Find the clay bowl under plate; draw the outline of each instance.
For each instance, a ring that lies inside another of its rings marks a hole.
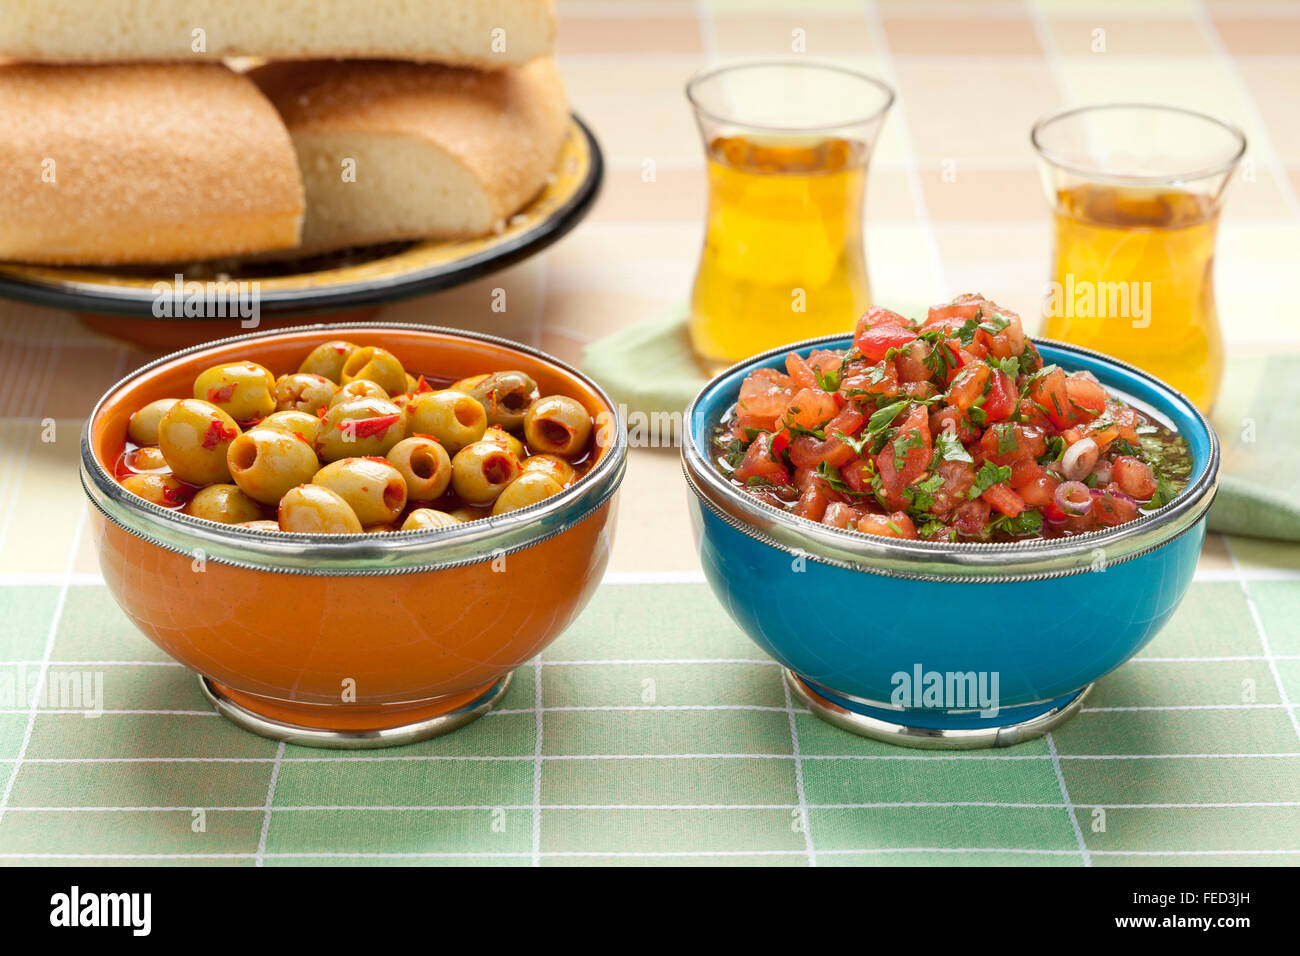
[[[591,379],[544,353],[489,336],[434,327],[384,324],[331,325],[241,336],[174,353],[135,371],[110,389],[93,410],[82,436],[80,477],[92,504],[95,539],[104,578],[117,603],[151,641],[199,675],[219,711],[251,730],[297,743],[354,747],[407,742],[450,730],[483,713],[503,692],[511,672],[557,638],[588,602],[608,563],[617,490],[625,470],[626,436],[611,400]],[[536,380],[541,391],[575,397],[599,422],[591,471],[560,494],[523,510],[438,530],[359,535],[308,535],[259,531],[209,522],[154,505],[123,490],[112,475],[131,413],[152,400],[189,395],[197,373],[220,362],[251,359],[279,374],[293,370],[314,346],[333,337],[388,348],[414,373],[456,378],[497,370],[520,369]]]

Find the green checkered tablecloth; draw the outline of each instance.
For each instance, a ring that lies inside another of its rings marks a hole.
[[[93,576],[54,585],[0,588],[0,656],[13,679],[39,670],[48,653],[51,684],[62,674],[103,675],[102,716],[8,703],[0,713],[0,858],[7,862],[146,862],[250,865],[357,863],[557,864],[574,863],[950,864],[961,863],[1092,865],[1155,863],[1294,864],[1300,861],[1300,734],[1294,702],[1300,698],[1300,584],[1291,574],[1202,571],[1175,619],[1138,658],[1100,682],[1081,714],[1051,737],[999,752],[936,754],[894,748],[837,731],[791,703],[776,666],[736,629],[703,583],[613,577],[572,629],[535,662],[521,669],[500,709],[448,737],[393,750],[346,753],[287,747],[241,732],[210,712],[191,673],[170,661],[136,632]]]

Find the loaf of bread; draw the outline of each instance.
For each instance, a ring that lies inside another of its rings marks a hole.
[[[348,58],[391,58],[441,62],[491,69],[520,64],[552,52],[555,26],[552,0],[184,0],[0,0],[0,57],[53,62],[115,62],[141,60],[186,60],[193,57],[256,56],[271,59]]]
[[[486,235],[498,228],[542,189],[555,164],[568,124],[564,90],[553,61],[544,57],[522,67],[490,72],[394,61],[322,61],[268,64],[249,74],[279,110],[292,138],[306,187],[307,209],[301,249],[304,254],[388,241],[424,238],[462,238]]]
[[[0,258],[51,264],[100,264],[190,261],[292,247],[299,241],[303,210],[303,188],[290,139],[275,110],[251,80],[218,64],[67,66],[0,64],[0,249]]]

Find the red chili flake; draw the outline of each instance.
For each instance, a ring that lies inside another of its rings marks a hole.
[[[422,375],[418,379],[416,390],[415,388],[415,393],[429,392],[433,391],[432,386],[430,386]]]
[[[311,445],[313,444],[299,432],[295,431],[293,433],[294,436],[305,444]]]
[[[381,435],[400,420],[401,414],[390,415],[361,419],[350,420],[345,426],[350,425],[355,436],[359,438],[368,438]]]
[[[411,437],[419,438],[428,440],[441,445],[441,441],[435,436],[422,433],[413,433]]]
[[[332,347],[334,351],[339,354],[347,354],[347,347],[342,345],[337,345]]]
[[[236,383],[230,383],[219,388],[209,388],[207,391],[208,401],[214,404],[218,404],[229,401],[233,395],[236,388]]]
[[[238,435],[238,429],[226,426],[217,419],[213,419],[209,424],[204,436],[202,447],[209,450],[224,442],[232,440]]]
[[[368,460],[376,463],[383,464],[388,464],[387,459],[381,456],[365,456],[365,460]]]
[[[318,408],[316,413],[319,419],[324,420],[328,412],[328,408],[326,406],[322,406]]]
[[[164,485],[162,489],[162,497],[168,504],[175,505],[181,505],[188,501],[190,494],[190,489],[183,487],[174,488],[168,485]]]

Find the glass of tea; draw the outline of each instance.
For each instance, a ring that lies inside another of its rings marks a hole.
[[[686,87],[706,149],[709,187],[706,235],[692,294],[690,337],[700,361],[711,374],[755,353],[790,342],[842,330],[870,306],[862,221],[868,161],[895,92],[881,81],[848,68],[808,61],[763,61],[729,66],[697,74]]]
[[[1244,135],[1232,124],[1189,110],[1171,106],[1115,103],[1077,108],[1039,121],[1030,133],[1054,215],[1054,266],[1044,303],[1044,335],[1092,348],[1130,362],[1170,383],[1207,412],[1217,396],[1223,369],[1223,347],[1215,300],[1213,271],[1216,234],[1225,187],[1246,148]]]

